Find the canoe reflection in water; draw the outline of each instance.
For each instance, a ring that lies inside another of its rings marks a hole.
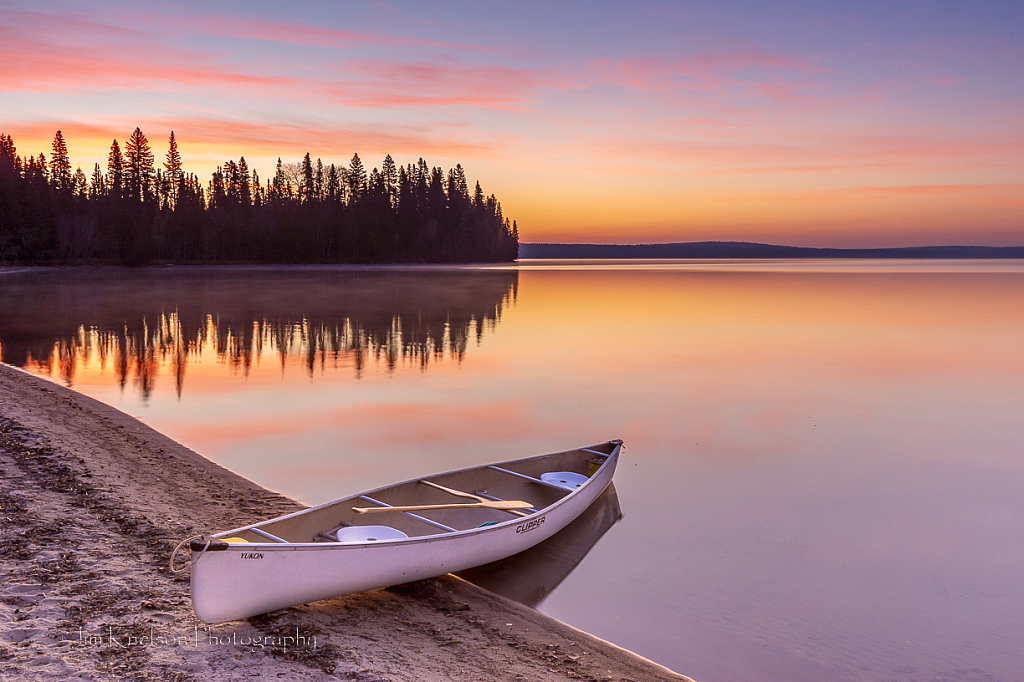
[[[538,607],[576,567],[609,529],[623,517],[613,482],[597,498],[579,517],[553,536],[525,551],[495,562],[454,573],[459,577],[495,593],[530,607]]]

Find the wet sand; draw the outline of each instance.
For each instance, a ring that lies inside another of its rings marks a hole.
[[[641,657],[452,576],[329,600],[217,626],[206,626],[192,613],[187,573],[175,576],[168,569],[168,555],[179,541],[194,534],[226,529],[302,508],[300,504],[263,488],[213,463],[114,408],[9,366],[0,365],[0,575],[0,677],[22,680],[247,680],[256,676],[294,680],[657,680],[690,680]]]

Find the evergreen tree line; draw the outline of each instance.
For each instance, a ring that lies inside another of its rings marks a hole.
[[[137,127],[122,148],[113,140],[105,172],[97,162],[90,176],[71,166],[63,133],[56,131],[49,160],[42,154],[21,158],[10,135],[0,135],[0,263],[68,263],[113,262],[126,264],[239,262],[286,263],[498,262],[515,260],[518,252],[518,226],[505,217],[495,195],[485,196],[478,181],[471,193],[461,164],[445,173],[438,167],[429,167],[421,157],[417,163],[398,167],[390,155],[368,173],[357,153],[347,166],[326,165],[307,154],[299,164],[278,163],[274,175],[263,183],[243,158],[220,165],[205,185],[193,174],[184,172],[174,133],[170,133],[168,150],[159,169],[145,134]]]

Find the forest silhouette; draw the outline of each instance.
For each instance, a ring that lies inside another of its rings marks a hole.
[[[244,157],[220,165],[205,185],[193,174],[185,173],[174,133],[170,133],[165,159],[159,168],[146,136],[137,127],[121,148],[116,139],[112,142],[105,171],[97,162],[89,178],[79,167],[73,172],[62,131],[55,132],[51,155],[20,157],[11,136],[0,133],[0,263],[39,264],[114,263],[136,265],[155,263],[413,263],[508,262],[517,259],[519,227],[504,216],[495,195],[485,196],[478,181],[471,192],[461,164],[445,173],[420,158],[417,163],[399,167],[388,154],[379,168],[367,171],[357,153],[347,166],[327,165],[307,154],[297,165],[278,162],[274,175],[263,184],[255,170],[250,170]]]

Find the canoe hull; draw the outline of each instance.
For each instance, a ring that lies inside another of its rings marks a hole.
[[[569,495],[532,515],[477,529],[367,544],[313,543],[255,543],[233,544],[220,551],[193,552],[191,579],[193,607],[198,617],[209,624],[240,619],[308,602],[429,578],[486,564],[521,552],[552,536],[579,516],[611,482],[619,451],[617,446],[613,453],[586,484]]]

